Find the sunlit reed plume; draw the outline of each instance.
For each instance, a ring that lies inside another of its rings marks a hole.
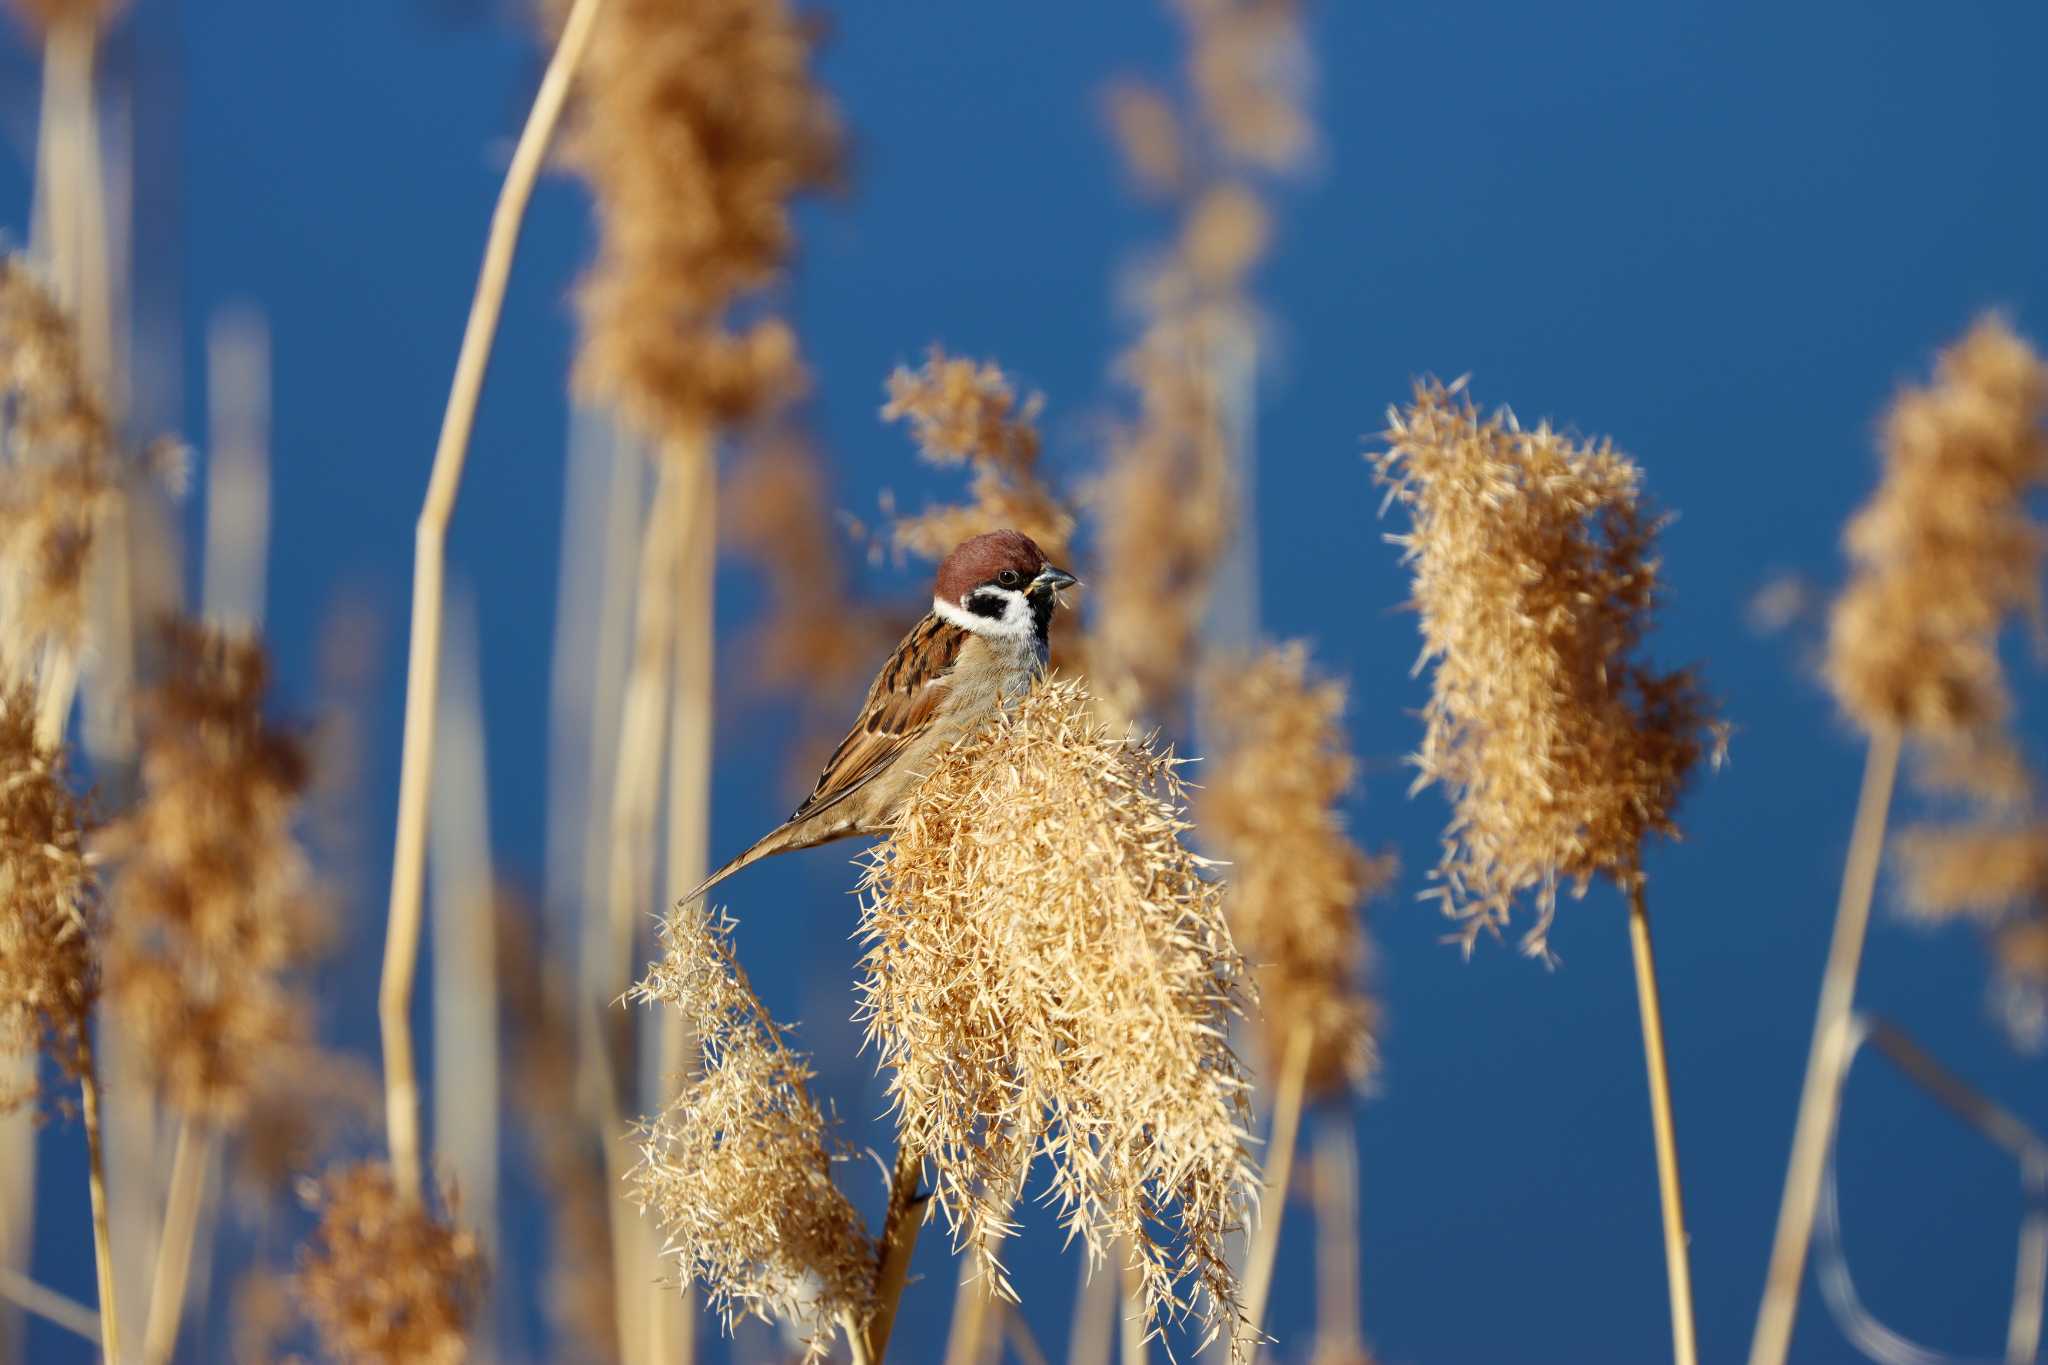
[[[42,739],[48,744],[57,738],[81,651],[88,643],[87,578],[95,543],[119,497],[114,434],[83,369],[76,332],[53,298],[19,256],[0,259],[0,466],[6,473],[0,484],[0,681],[9,686],[35,679],[44,716]]]
[[[2002,722],[2009,693],[1996,648],[2000,627],[2016,615],[2040,622],[2042,565],[2048,539],[2029,515],[2026,497],[2048,481],[2048,367],[1997,316],[1986,316],[1937,360],[1934,384],[1903,391],[1882,423],[1883,478],[1872,499],[1849,524],[1846,539],[1857,572],[1833,610],[1826,674],[1844,710],[1868,731],[1897,730],[1924,740],[1951,740]]]
[[[1257,1180],[1246,1150],[1247,1084],[1225,1036],[1248,991],[1247,972],[1223,919],[1220,888],[1182,841],[1189,827],[1173,756],[1104,726],[1079,683],[1051,682],[941,758],[908,800],[892,836],[875,848],[865,876],[863,1016],[884,1067],[903,1149],[926,1153],[936,1169],[935,1199],[959,1239],[974,1248],[998,1293],[1014,1297],[998,1257],[1034,1155],[1051,1165],[1049,1199],[1098,1263],[1120,1236],[1128,1240],[1154,1328],[1194,1310],[1211,1335],[1234,1324],[1238,1291],[1223,1242],[1245,1220]]]
[[[1266,1076],[1278,1075],[1294,1029],[1307,1031],[1306,1084],[1311,1096],[1367,1081],[1373,1060],[1372,1036],[1377,1012],[1363,980],[1367,951],[1359,908],[1392,880],[1394,860],[1366,856],[1347,834],[1341,803],[1351,790],[1356,770],[1343,735],[1344,684],[1310,677],[1303,645],[1271,649],[1255,657],[1217,660],[1204,693],[1203,733],[1214,749],[1194,798],[1194,814],[1207,844],[1228,864],[1224,906],[1236,942],[1256,972]]]
[[[994,529],[1013,528],[1033,538],[1056,561],[1063,561],[1075,520],[1039,474],[1040,439],[1036,423],[1043,401],[1036,395],[1020,400],[998,365],[951,356],[934,346],[919,369],[898,368],[888,379],[884,419],[906,421],[922,457],[937,467],[971,465],[973,502],[957,506],[937,506],[897,521],[894,532],[896,546],[926,558],[939,559],[965,539]]]
[[[1190,33],[1189,83],[1195,94],[1202,124],[1227,159],[1271,172],[1295,168],[1315,149],[1315,128],[1306,108],[1310,70],[1297,0],[1175,0]]]
[[[142,797],[132,813],[110,831],[106,847],[121,864],[110,891],[115,931],[109,965],[109,990],[145,1048],[166,1102],[180,1112],[227,1125],[240,1119],[265,1064],[302,1045],[308,1030],[303,993],[289,975],[317,949],[326,933],[325,915],[293,828],[308,774],[302,741],[264,716],[269,666],[259,642],[178,621],[163,631],[163,679],[139,702],[143,713]]]
[[[807,1060],[793,1051],[755,994],[731,952],[732,921],[697,904],[678,907],[663,927],[664,955],[632,993],[635,1001],[683,1011],[696,1040],[701,1068],[665,1110],[641,1128],[641,1161],[629,1177],[633,1199],[659,1223],[685,1283],[698,1281],[728,1330],[743,1316],[785,1320],[809,1333],[809,1356],[821,1359],[833,1330],[868,1313],[876,1253],[858,1215],[831,1178],[835,1159],[847,1157],[808,1089],[813,1074]]]
[[[597,260],[578,289],[584,332],[577,379],[587,393],[611,401],[650,432],[667,437],[754,416],[796,394],[803,381],[794,333],[777,318],[734,319],[733,304],[775,283],[791,248],[790,200],[798,192],[830,182],[841,148],[836,114],[810,76],[812,33],[782,0],[707,0],[680,7],[663,0],[610,0],[592,42],[568,155],[595,194],[601,237]]]
[[[1692,670],[1660,671],[1638,656],[1661,592],[1654,542],[1663,520],[1644,503],[1638,468],[1609,444],[1574,444],[1543,426],[1526,431],[1506,412],[1482,419],[1460,387],[1418,383],[1410,408],[1390,411],[1389,448],[1373,457],[1380,479],[1413,522],[1410,531],[1390,537],[1414,572],[1413,592],[1431,683],[1417,783],[1441,785],[1455,807],[1432,894],[1459,924],[1467,947],[1481,930],[1504,928],[1517,901],[1528,896],[1536,914],[1521,943],[1532,955],[1545,953],[1560,882],[1582,889],[1595,874],[1634,885],[1646,835],[1676,835],[1671,813],[1689,774],[1719,742],[1710,707]]]
[[[537,950],[528,910],[515,898],[500,892],[496,943],[507,1049],[508,1094],[524,1126],[535,1178],[548,1197],[551,1223],[545,1306],[564,1355],[597,1363],[619,1359],[609,1206],[614,1194],[607,1184],[602,1139],[583,1124],[563,1121],[578,1105],[578,1045],[572,981],[553,968]]]
[[[33,699],[24,687],[0,696],[0,1050],[29,1058],[45,1057],[68,1083],[80,1077],[89,1046],[87,1032],[99,985],[96,936],[99,928],[98,896],[88,851],[86,812],[68,784],[63,752],[43,749],[35,740]],[[30,1078],[25,1093],[0,1094],[0,1110],[37,1099],[43,1088]]]
[[[320,1218],[292,1281],[292,1297],[330,1356],[361,1365],[459,1365],[465,1358],[470,1319],[481,1296],[486,1269],[473,1239],[454,1224],[452,1208],[445,1218],[421,1200],[402,1196],[387,1164],[363,1162],[332,1169],[308,1195]]]

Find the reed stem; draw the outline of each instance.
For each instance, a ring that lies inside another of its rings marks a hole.
[[[1148,1356],[1147,1339],[1148,1314],[1137,1268],[1130,1256],[1129,1248],[1125,1246],[1122,1258],[1119,1315],[1120,1365],[1145,1365]]]
[[[119,1334],[118,1311],[109,1226],[97,1072],[91,1040],[82,1042],[81,1106],[89,1156],[89,1188],[102,1347],[106,1365],[123,1365]]]
[[[1118,1294],[1117,1282],[1106,1266],[1094,1265],[1086,1254],[1081,1257],[1080,1281],[1070,1322],[1066,1359],[1067,1365],[1109,1365],[1114,1335],[1113,1321]]]
[[[446,532],[458,492],[469,439],[526,207],[603,0],[575,0],[517,143],[494,211],[417,529],[398,812],[387,933],[379,998],[386,1090],[386,1121],[395,1185],[403,1198],[418,1200],[422,1183],[418,1082],[410,1018],[420,936],[425,843],[440,646]]]
[[[1847,1059],[1846,1038],[1901,745],[1897,730],[1875,733],[1869,747],[1807,1063],[1766,1284],[1749,1355],[1750,1365],[1782,1365],[1789,1349],[1832,1134],[1839,1109]]]
[[[39,1283],[6,1266],[0,1266],[0,1298],[96,1345],[100,1343],[99,1319],[95,1310]]]
[[[1352,1113],[1348,1107],[1319,1121],[1314,1135],[1312,1180],[1317,1236],[1317,1352],[1340,1360],[1363,1355],[1364,1337],[1359,1285],[1360,1275],[1358,1156]]]
[[[993,1303],[989,1278],[979,1270],[974,1256],[962,1257],[951,1324],[944,1356],[945,1365],[982,1365],[988,1354],[991,1309],[1000,1307]]]
[[[1650,1095],[1659,1182],[1660,1203],[1665,1245],[1674,1355],[1677,1365],[1695,1365],[1697,1354],[1691,1281],[1671,1092],[1652,944],[1642,878],[1638,872],[1629,888],[1629,925]]]
[[[878,1256],[873,1312],[863,1333],[866,1358],[877,1365],[885,1359],[928,1197],[918,1194],[923,1165],[922,1154],[903,1147],[898,1153]]]
[[[1260,1224],[1246,1264],[1241,1332],[1247,1333],[1244,1349],[1231,1351],[1232,1359],[1249,1359],[1257,1350],[1273,1278],[1301,1120],[1312,1037],[1307,1027],[1296,1025],[1289,1034],[1276,1095],[1267,1158],[1268,1164],[1260,1204]]]
[[[174,1353],[185,1302],[206,1172],[210,1159],[210,1138],[191,1117],[180,1117],[175,1143],[169,1190],[148,1303],[143,1345],[144,1365],[164,1365]]]

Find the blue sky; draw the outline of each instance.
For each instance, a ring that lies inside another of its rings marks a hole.
[[[1366,776],[1348,811],[1361,841],[1402,854],[1402,884],[1370,913],[1388,1022],[1380,1094],[1360,1107],[1366,1328],[1387,1362],[1641,1362],[1669,1349],[1652,1159],[1621,905],[1604,890],[1560,914],[1553,972],[1490,944],[1463,962],[1419,891],[1445,812],[1436,793],[1404,797],[1422,692],[1403,583],[1361,452],[1416,374],[1470,375],[1479,401],[1616,439],[1676,518],[1663,542],[1671,599],[1653,649],[1666,662],[1698,662],[1736,729],[1730,767],[1699,783],[1680,816],[1687,838],[1650,861],[1705,1359],[1737,1359],[1755,1310],[1858,772],[1859,746],[1810,679],[1802,641],[1753,633],[1745,605],[1777,573],[1836,580],[1838,528],[1873,480],[1872,425],[1887,396],[1988,305],[2048,339],[2048,209],[2039,69],[2048,11],[2035,3],[1449,3],[1312,5],[1322,151],[1315,173],[1280,196],[1276,249],[1256,285],[1274,332],[1259,395],[1261,616],[1272,637],[1311,639],[1318,663],[1352,682],[1351,734]],[[186,361],[154,416],[205,446],[199,348],[210,311],[246,299],[268,312],[274,339],[276,502],[269,619],[288,704],[311,707],[319,630],[344,597],[367,601],[384,623],[365,764],[376,809],[345,959],[333,970],[334,1036],[367,1048],[397,741],[410,534],[490,206],[540,60],[516,17],[376,0],[339,5],[139,0],[111,59],[153,113],[137,142],[154,194],[139,265]],[[886,371],[934,343],[1001,362],[1045,397],[1049,467],[1072,480],[1096,468],[1111,358],[1128,333],[1113,303],[1121,273],[1168,225],[1126,198],[1096,118],[1096,92],[1120,71],[1171,74],[1177,36],[1154,4],[833,4],[821,69],[855,138],[849,192],[805,208],[789,303],[818,379],[811,410],[843,506],[867,514],[884,487],[913,503],[944,488],[875,417]],[[538,196],[514,280],[449,555],[479,600],[497,852],[510,872],[538,885],[545,809],[545,727],[572,329],[565,296],[590,243],[581,191],[557,177]],[[2020,1201],[2010,1164],[1875,1064],[1851,1080],[1841,1165],[1849,1250],[1863,1298],[1903,1332],[1974,1358],[2000,1354]],[[800,1018],[838,1109],[879,1146],[881,1090],[852,1025],[850,871],[832,849],[764,865],[731,884],[743,957],[778,1015]],[[2036,1124],[2048,1125],[2040,1062],[2013,1053],[1986,1007],[1978,944],[1879,916],[1862,997]],[[751,702],[726,664],[713,849],[736,848],[782,813],[780,712]],[[1,63],[0,227],[24,231],[34,67],[16,44]],[[1060,1341],[1074,1269],[1040,1227],[1017,1275],[1043,1340]],[[63,1161],[51,1166],[42,1266],[82,1296],[92,1283]],[[946,1271],[928,1256],[902,1332],[906,1360],[937,1356]],[[1306,1241],[1287,1245],[1274,1310],[1283,1337],[1309,1317]],[[1810,1290],[1794,1359],[1855,1359]],[[760,584],[737,568],[720,579],[720,619],[743,629]],[[915,575],[874,569],[867,589],[915,602]],[[39,1335],[37,1360],[63,1361],[73,1343]],[[2039,673],[2020,684],[2039,741]]]

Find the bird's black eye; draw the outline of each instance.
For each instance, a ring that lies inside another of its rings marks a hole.
[[[996,581],[1000,586],[1007,588],[1016,588],[1022,580],[1022,575],[1014,569],[1004,569],[997,574]]]

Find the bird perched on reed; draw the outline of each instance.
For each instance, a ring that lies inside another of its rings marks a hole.
[[[887,832],[912,785],[939,751],[982,727],[1005,703],[1023,694],[1047,661],[1048,633],[1060,590],[1078,582],[1073,575],[1052,565],[1033,539],[1014,530],[998,530],[962,541],[943,561],[937,573],[931,609],[902,640],[870,688],[857,721],[825,765],[813,791],[784,822],[720,868],[684,900],[692,902],[722,880],[763,857],[844,838]]]

